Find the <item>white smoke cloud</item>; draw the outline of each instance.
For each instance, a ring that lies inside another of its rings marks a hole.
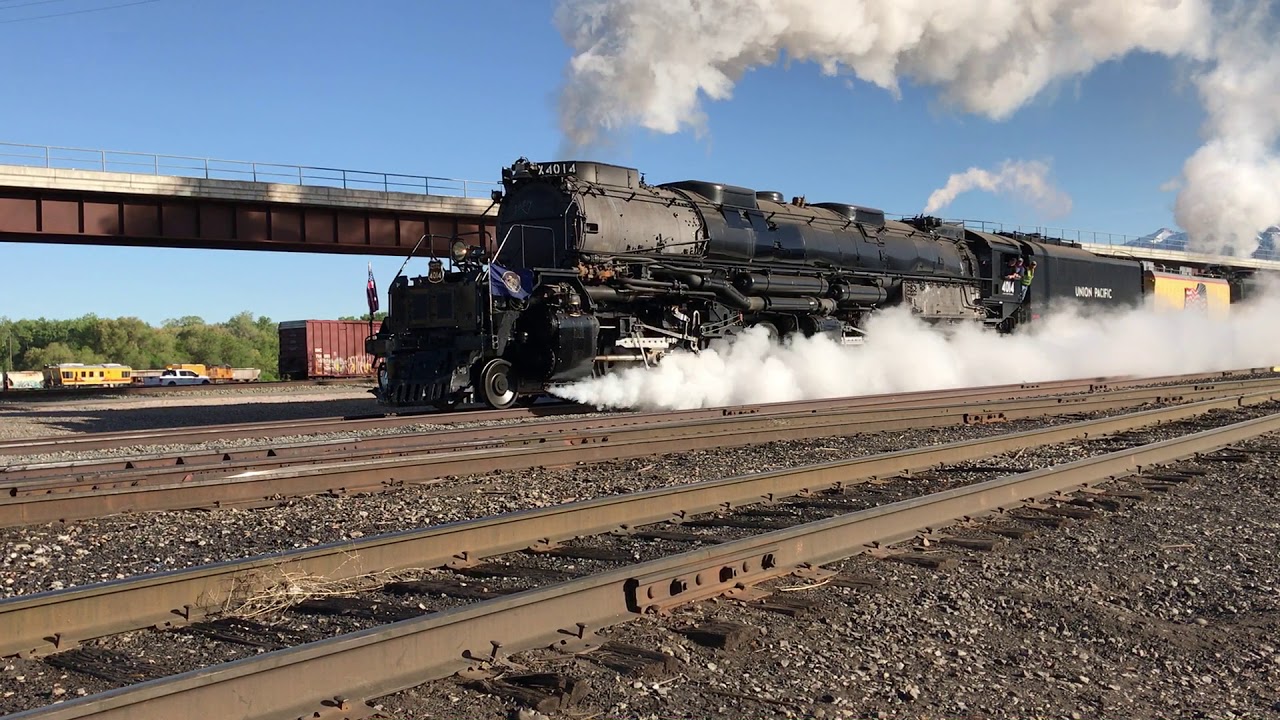
[[[1085,75],[1099,64],[1135,52],[1150,52],[1204,64],[1195,79],[1209,115],[1205,146],[1185,163],[1175,217],[1201,248],[1219,250],[1230,243],[1238,255],[1253,250],[1255,233],[1280,220],[1280,166],[1274,147],[1280,123],[1280,53],[1274,40],[1271,3],[1215,3],[1209,0],[648,0],[560,0],[555,23],[574,52],[560,102],[561,125],[570,143],[580,147],[600,140],[602,133],[635,124],[663,133],[705,129],[702,99],[727,100],[746,71],[787,59],[818,64],[825,75],[848,74],[898,95],[901,79],[937,87],[944,101],[960,110],[1003,121],[1053,83]]]
[[[1022,201],[1030,204],[1050,217],[1061,217],[1070,213],[1073,201],[1067,194],[1055,186],[1049,178],[1050,168],[1045,162],[1005,160],[995,171],[972,167],[961,173],[952,174],[945,185],[930,195],[923,213],[933,214],[951,204],[960,194],[973,190],[979,190],[999,194],[1009,194]]]
[[[879,314],[867,325],[868,343],[858,347],[840,346],[823,336],[792,338],[779,346],[754,328],[747,331],[734,343],[720,345],[699,354],[673,352],[652,368],[634,368],[552,389],[559,396],[604,408],[685,409],[731,405],[1117,375],[1147,376],[1269,366],[1280,363],[1280,335],[1274,332],[1274,318],[1280,315],[1280,292],[1272,291],[1259,300],[1233,305],[1227,322],[1189,313],[1158,313],[1145,309],[1088,315],[1071,306],[1049,314],[1022,332],[1002,336],[975,326],[963,326],[945,335],[897,307]]]
[[[1203,251],[1247,256],[1257,248],[1259,232],[1280,221],[1280,159],[1275,148],[1280,132],[1280,56],[1275,39],[1276,23],[1270,18],[1271,3],[1264,3],[1224,20],[1213,50],[1217,63],[1195,79],[1209,117],[1205,130],[1207,141],[1183,166],[1182,190],[1175,203],[1175,219],[1188,233],[1191,248]]]
[[[561,0],[555,22],[574,52],[561,102],[562,127],[575,143],[588,144],[604,131],[633,123],[667,134],[703,123],[699,93],[713,100],[725,100],[747,69],[775,63],[784,52],[791,60],[816,62],[825,74],[834,75],[844,70],[897,96],[900,77],[940,87],[946,100],[964,110],[998,119],[1006,118],[1052,82],[1086,73],[1098,64],[1136,50],[1201,58],[1209,48],[1210,8],[1206,0],[966,0]]]

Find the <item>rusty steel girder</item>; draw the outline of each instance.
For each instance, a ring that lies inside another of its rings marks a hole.
[[[478,213],[306,205],[174,196],[113,194],[96,192],[0,186],[0,241],[155,247],[336,253],[405,256],[425,234],[446,238],[459,237],[472,244],[494,248],[494,219]]]

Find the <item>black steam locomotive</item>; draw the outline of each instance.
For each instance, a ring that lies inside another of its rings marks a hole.
[[[809,203],[801,196],[787,202],[782,194],[697,180],[648,186],[636,169],[591,162],[532,163],[522,158],[504,170],[496,237],[487,246],[455,239],[446,255],[432,248],[425,277],[396,277],[389,289],[389,315],[366,349],[379,360],[377,397],[389,406],[434,405],[448,409],[470,396],[498,409],[533,401],[551,384],[579,379],[625,364],[652,364],[674,349],[702,350],[711,342],[759,325],[772,335],[825,333],[845,345],[862,343],[867,319],[881,308],[906,305],[915,316],[933,323],[983,323],[1003,333],[1032,318],[1027,309],[1060,295],[1106,304],[1138,303],[1143,292],[1141,263],[1101,257],[1070,246],[974,231],[927,216],[896,222],[879,210],[842,203]],[[1038,269],[1026,300],[1003,280],[1013,259],[1037,260]]]

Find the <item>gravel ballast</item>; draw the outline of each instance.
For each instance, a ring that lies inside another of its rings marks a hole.
[[[1208,465],[1209,475],[1184,489],[1009,545],[994,553],[960,553],[961,566],[946,573],[858,557],[839,566],[852,576],[876,578],[879,587],[856,590],[826,585],[789,594],[816,602],[812,611],[795,619],[726,601],[698,604],[665,619],[645,619],[607,631],[607,637],[674,654],[679,671],[662,681],[623,679],[587,660],[532,653],[516,658],[534,671],[557,671],[593,680],[593,689],[575,715],[636,718],[703,717],[1002,717],[1193,716],[1207,708],[1240,708],[1239,716],[1212,711],[1214,717],[1253,717],[1268,704],[1280,665],[1265,649],[1278,628],[1280,517],[1275,505],[1276,483],[1269,456],[1259,454],[1245,463]],[[445,680],[381,700],[390,718],[509,717],[520,712],[506,703]],[[13,661],[0,678],[0,708],[18,709],[104,689],[83,676],[24,661]],[[178,670],[221,659],[205,645],[184,636],[138,633],[131,642],[108,640],[155,667]],[[700,647],[675,630],[709,620],[743,622],[759,633],[747,648],[729,654]],[[993,458],[990,464],[1039,467],[1106,451],[1105,443],[1073,443]],[[776,456],[786,446],[809,463],[823,446],[840,452],[837,439],[766,446]],[[899,447],[929,443],[909,433],[888,433],[845,441],[881,440]],[[314,621],[309,629],[323,635],[358,629],[350,621]],[[1198,430],[1173,424],[1146,433],[1152,441]],[[691,473],[718,460],[699,453],[679,457]],[[1015,430],[1004,425],[952,429],[975,434]],[[1218,423],[1239,421],[1253,413],[1223,413]],[[798,587],[800,581],[788,579],[774,585]]]
[[[339,497],[311,496],[270,508],[153,512],[144,519],[126,515],[71,523],[0,529],[0,597],[26,594],[383,533],[435,525],[602,496],[801,465],[1043,427],[1045,419],[1000,424],[965,426],[773,443],[755,446],[656,456],[558,469],[537,469],[445,478],[431,485],[413,485],[374,494]],[[1075,421],[1056,417],[1054,424]]]
[[[604,637],[674,655],[677,671],[661,679],[624,678],[587,659],[540,652],[517,654],[518,672],[559,672],[592,682],[592,690],[573,715],[647,720],[724,717],[881,718],[1280,718],[1280,484],[1273,455],[1256,455],[1244,463],[1174,464],[1208,471],[1200,480],[1113,511],[1013,542],[994,552],[949,551],[960,560],[956,568],[940,571],[860,556],[828,567],[875,585],[851,589],[830,584],[776,595],[813,601],[813,609],[795,618],[732,601],[712,601],[686,607],[665,618],[648,617],[604,631]],[[537,718],[536,714],[448,679],[377,700],[386,718]],[[754,639],[733,653],[699,646],[677,630],[709,622],[738,622],[750,627]],[[1278,447],[1279,435],[1242,444],[1245,448]],[[769,586],[795,589],[804,584],[790,577]]]

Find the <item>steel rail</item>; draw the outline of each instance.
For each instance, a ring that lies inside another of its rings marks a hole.
[[[341,452],[361,448],[394,447],[400,444],[418,442],[424,445],[464,447],[480,441],[524,435],[543,435],[556,432],[615,427],[660,422],[690,421],[740,415],[764,415],[827,411],[836,408],[886,405],[913,406],[948,398],[986,397],[999,398],[1033,395],[1042,389],[1037,385],[1010,385],[984,393],[985,388],[919,392],[899,396],[883,395],[774,403],[686,411],[626,413],[565,420],[545,420],[531,424],[488,426],[435,431],[429,436],[408,434],[290,443],[266,447],[142,454],[124,457],[55,462],[14,464],[2,470],[0,481],[6,484],[13,479],[58,475],[65,476],[78,471],[95,472],[117,468],[123,470],[178,466],[186,467],[217,463],[222,465],[239,460],[287,457],[312,450]],[[382,424],[388,418],[326,419],[316,421],[314,428],[368,429],[367,420],[386,428],[406,424],[431,423],[434,415],[414,416],[410,423],[392,417],[393,425]],[[263,424],[268,430],[283,427],[297,435],[298,424],[276,423]],[[482,411],[487,416],[493,413],[496,419],[509,419],[504,411]],[[460,417],[453,422],[471,421]]]
[[[1253,391],[1280,391],[1280,378],[1201,385],[1198,390],[1147,388],[1096,395],[1020,399],[901,409],[848,408],[825,414],[805,413],[773,416],[742,415],[703,420],[597,429],[517,438],[509,442],[478,443],[475,449],[449,449],[362,460],[324,459],[319,462],[265,470],[251,468],[194,479],[194,471],[185,471],[178,482],[169,470],[147,470],[105,488],[74,483],[39,493],[0,498],[0,528],[107,516],[116,513],[249,505],[310,494],[379,491],[409,483],[422,483],[457,474],[568,465],[699,449],[733,447],[759,442],[980,422],[993,415],[1005,420],[1132,407],[1143,402],[1185,402],[1239,392],[1238,384]],[[159,477],[156,483],[145,482],[147,476]]]
[[[249,596],[299,576],[344,580],[392,570],[466,565],[487,557],[528,548],[547,548],[563,540],[672,520],[678,521],[694,513],[745,505],[969,460],[1188,418],[1210,410],[1254,405],[1280,398],[1280,390],[1188,404],[999,436],[627,494],[343,542],[13,598],[0,601],[0,656],[44,654],[66,650],[86,640],[141,628],[175,626],[199,621]]]
[[[303,460],[230,463],[224,466],[131,471],[79,481],[39,480],[8,487],[9,498],[0,498],[0,527],[101,517],[117,513],[253,505],[313,494],[380,491],[408,484],[430,482],[450,475],[568,465],[700,449],[732,447],[757,442],[984,422],[992,418],[1007,420],[1124,408],[1147,402],[1167,403],[1195,401],[1240,392],[1266,391],[1280,388],[1280,378],[1181,387],[1149,387],[1096,395],[1078,395],[911,407],[854,406],[822,414],[805,412],[783,415],[739,415],[703,420],[596,428],[477,441],[438,448],[410,449],[373,459],[356,452]]]
[[[71,720],[90,717],[100,720],[179,717],[254,720],[273,718],[321,717],[336,710],[340,716],[361,715],[349,697],[372,699],[438,679],[512,653],[541,647],[574,651],[596,644],[591,633],[608,626],[719,595],[738,593],[764,581],[800,572],[822,572],[820,566],[965,520],[992,515],[1043,499],[1280,430],[1280,413],[1153,444],[880,506],[581,578],[157,680],[10,716],[18,720]]]
[[[152,444],[193,443],[253,437],[265,438],[320,433],[336,429],[344,431],[394,427],[423,423],[446,424],[522,418],[592,411],[588,408],[572,404],[538,406],[499,411],[480,410],[445,413],[425,411],[389,416],[383,414],[321,418],[303,421],[278,421],[110,433],[93,433],[75,436],[49,436],[0,442],[0,455],[35,454],[46,452],[81,451]],[[924,397],[955,398],[991,392],[1016,392],[1025,394],[1037,392],[1094,392],[1153,384],[1223,380],[1244,375],[1272,374],[1272,368],[1248,368],[1236,370],[1145,378],[1121,377],[1101,377],[952,389],[897,393],[784,403],[767,403],[679,412],[685,417],[795,411],[809,404],[838,401],[881,404]],[[670,412],[627,412],[624,416],[639,419],[660,415],[672,416]]]
[[[500,440],[510,443],[512,438],[653,423],[702,420],[739,415],[787,415],[889,405],[898,408],[921,407],[947,399],[1000,400],[1028,397],[1057,397],[1046,392],[1120,392],[1111,386],[1090,381],[1087,391],[1083,382],[1072,381],[1068,384],[997,386],[993,389],[971,388],[953,390],[787,402],[687,411],[634,413],[506,425],[441,430],[429,434],[402,434],[297,442],[260,447],[154,453],[87,460],[14,464],[0,470],[0,492],[13,496],[41,491],[42,483],[23,483],[27,479],[57,477],[69,483],[90,483],[108,488],[117,482],[132,483],[133,475],[108,476],[109,472],[143,470],[149,468],[177,468],[176,480],[191,480],[205,474],[237,469],[284,467],[292,464],[315,463],[323,454],[346,460],[381,456],[380,449],[400,453],[475,447],[482,442]],[[1215,381],[1211,387],[1244,389],[1265,380],[1255,380]],[[1161,391],[1200,390],[1206,386],[1196,383],[1161,385]],[[147,482],[156,483],[161,475],[149,475]],[[1136,391],[1153,389],[1149,385]]]
[[[503,410],[464,410],[448,413],[422,410],[392,415],[377,413],[298,420],[270,421],[131,431],[91,433],[8,440],[0,443],[0,455],[24,455],[50,452],[83,451],[161,444],[194,443],[232,439],[277,437],[339,431],[372,429],[425,423],[448,424],[541,417],[591,411],[574,404],[547,404],[532,407]]]
[[[357,386],[364,384],[371,385],[375,380],[371,377],[328,378],[304,380],[268,381],[223,381],[200,385],[150,386],[129,385],[114,387],[95,387],[91,386],[62,388],[5,389],[0,395],[0,403],[9,402],[17,403],[28,402],[43,403],[64,400],[80,403],[96,401],[110,401],[112,395],[187,395],[193,393],[217,391],[233,391],[222,395],[236,394],[235,391],[245,391],[250,395],[255,391],[268,391],[298,387],[337,388]]]

